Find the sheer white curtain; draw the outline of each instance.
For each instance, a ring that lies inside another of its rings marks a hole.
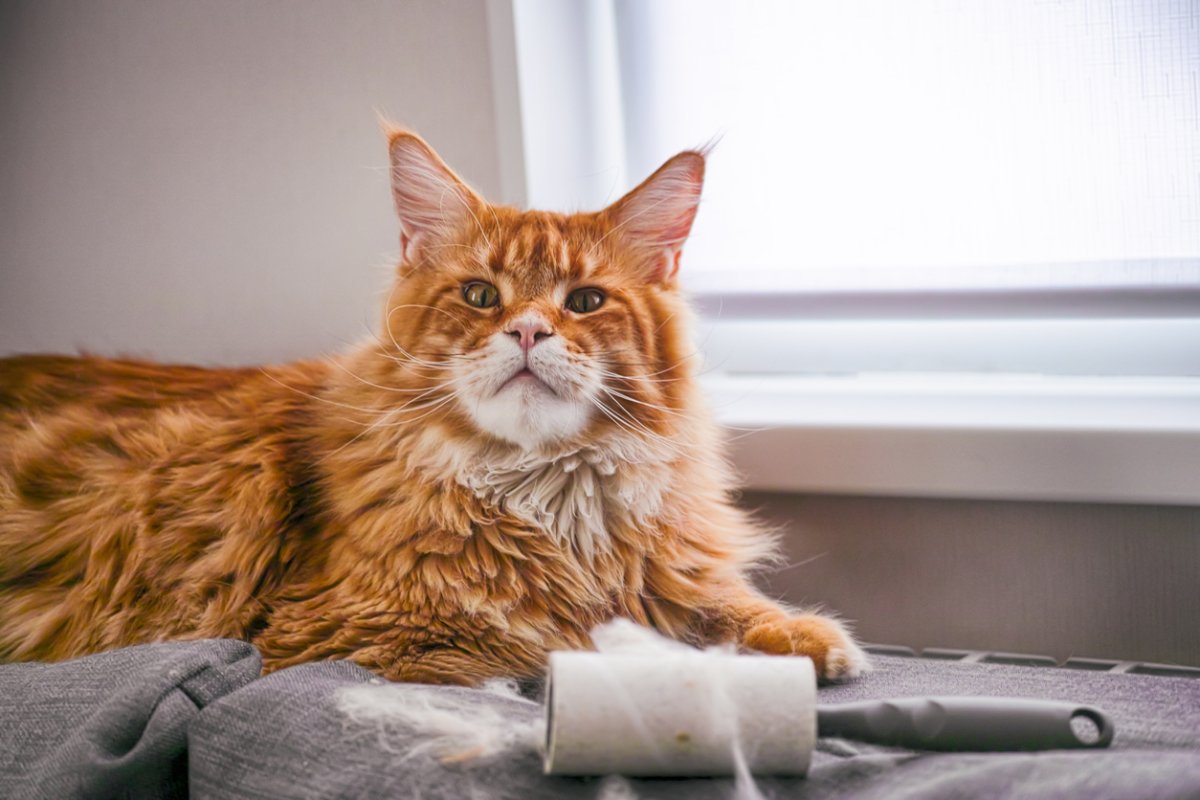
[[[754,0],[617,0],[614,4],[627,175],[641,177],[676,150],[720,137],[686,264],[694,286],[778,289],[1039,286],[1200,285],[1200,0]]]

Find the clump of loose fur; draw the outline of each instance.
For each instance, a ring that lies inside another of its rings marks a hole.
[[[536,752],[544,735],[544,718],[540,715],[513,713],[513,709],[489,705],[472,692],[457,689],[454,695],[446,690],[408,684],[391,684],[384,686],[361,684],[341,689],[337,699],[339,708],[348,720],[348,733],[367,731],[379,746],[404,760],[430,757],[444,764],[477,763],[514,751]],[[521,697],[503,681],[489,681],[482,684],[481,691],[500,695],[522,706],[525,712],[535,712],[536,704]]]

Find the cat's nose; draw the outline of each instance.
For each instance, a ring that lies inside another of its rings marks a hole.
[[[534,346],[554,334],[549,326],[542,318],[535,316],[525,316],[514,321],[505,333],[518,342],[523,351],[527,352]]]

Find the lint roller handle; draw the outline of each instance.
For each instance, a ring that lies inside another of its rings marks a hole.
[[[1099,709],[1071,703],[1014,698],[975,697],[925,697],[818,706],[818,735],[917,749],[951,751],[1009,751],[1105,747],[1113,740],[1114,728],[1111,719]]]

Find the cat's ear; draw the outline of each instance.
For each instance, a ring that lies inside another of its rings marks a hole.
[[[669,281],[677,275],[682,247],[688,236],[698,209],[705,171],[705,153],[701,151],[685,151],[671,158],[647,179],[603,212],[624,240],[648,253],[652,260],[653,278],[660,281]]]
[[[392,191],[401,227],[401,260],[411,264],[420,243],[442,232],[453,230],[472,217],[478,218],[483,200],[461,180],[418,135],[402,129],[393,128],[387,131]]]

